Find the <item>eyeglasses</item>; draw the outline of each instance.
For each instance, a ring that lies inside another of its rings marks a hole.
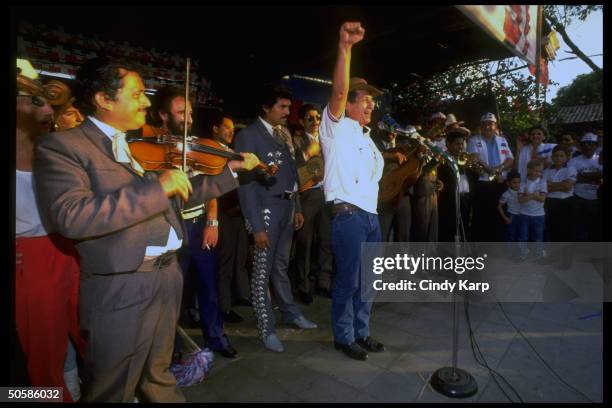
[[[314,116],[310,116],[306,117],[306,121],[310,123],[314,122],[315,120],[320,122],[321,118],[321,116],[320,115],[316,115]]]
[[[36,106],[39,107],[44,107],[47,102],[44,98],[34,95],[17,95],[20,96],[27,97],[31,98],[31,103]]]

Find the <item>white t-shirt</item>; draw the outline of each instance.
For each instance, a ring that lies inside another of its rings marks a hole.
[[[326,201],[341,201],[352,204],[368,212],[377,214],[378,184],[382,176],[384,161],[381,153],[370,138],[370,129],[362,126],[355,120],[342,116],[336,120],[329,111],[327,105],[322,114],[319,134],[324,161],[324,178],[323,182]]]
[[[599,156],[595,153],[590,159],[582,155],[575,157],[568,162],[568,166],[574,167],[576,169],[577,175],[592,173],[599,171],[603,171],[603,166],[599,162]],[[589,200],[597,200],[597,191],[600,184],[581,183],[577,182],[574,187],[574,194],[582,198]]]
[[[510,188],[504,192],[500,198],[499,202],[507,205],[507,212],[514,215],[520,215],[520,209],[521,205],[518,200],[518,192]]]
[[[519,192],[530,194],[537,192],[547,193],[547,186],[546,181],[542,176],[534,181],[526,178],[521,181]],[[526,202],[521,204],[520,209],[520,214],[531,216],[545,216],[544,203],[533,199],[531,199]]]
[[[527,165],[532,159],[532,152],[533,146],[530,144],[522,147],[519,154],[518,163],[517,169],[522,178],[527,178]],[[552,151],[556,144],[550,143],[543,143],[537,146],[537,158],[541,160],[546,163],[551,162]]]
[[[545,170],[543,176],[544,179],[548,182],[562,182],[568,180],[575,184],[576,178],[576,169],[573,167],[566,166],[559,169],[551,168]],[[574,192],[573,186],[568,192],[560,191],[549,192],[546,197],[553,198],[558,198],[563,199],[568,198],[572,196]]]
[[[16,237],[36,237],[48,235],[46,230],[41,221],[35,196],[32,172],[16,170]]]

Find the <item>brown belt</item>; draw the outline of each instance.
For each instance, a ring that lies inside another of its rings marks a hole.
[[[339,213],[346,212],[350,212],[360,210],[360,208],[352,204],[348,203],[336,203],[338,204],[333,204],[332,208],[332,212],[334,215]]]

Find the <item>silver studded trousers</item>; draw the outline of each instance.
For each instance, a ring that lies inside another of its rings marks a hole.
[[[251,283],[251,290],[252,302],[257,320],[257,325],[260,339],[275,333],[275,320],[271,304],[270,294],[268,288],[271,280],[276,299],[285,322],[290,322],[303,314],[294,302],[289,279],[287,274],[291,247],[294,229],[293,224],[293,218],[294,210],[292,202],[283,200],[279,204],[265,205],[262,213],[270,246],[264,250],[255,250],[254,255]]]

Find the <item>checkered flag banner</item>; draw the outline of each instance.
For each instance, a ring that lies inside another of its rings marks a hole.
[[[530,64],[535,65],[537,58],[537,51],[536,47],[537,31],[538,5],[461,5],[463,6],[455,6],[476,24],[496,39],[501,42],[515,54]]]

